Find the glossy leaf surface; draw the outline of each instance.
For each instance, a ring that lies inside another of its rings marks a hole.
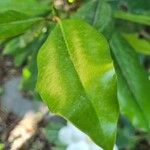
[[[136,127],[141,128],[145,130],[150,130],[150,116],[149,118],[150,110],[150,91],[149,93],[150,87],[150,80],[148,80],[148,75],[147,75],[145,70],[144,70],[139,62],[138,57],[134,50],[128,43],[125,39],[118,34],[115,34],[112,39],[111,44],[111,46],[115,62],[117,74],[118,76],[118,98],[120,105],[121,112],[127,116],[128,118]]]
[[[26,30],[34,24],[43,20],[43,18],[37,17],[33,17],[33,18],[26,15],[25,14],[14,11],[7,11],[3,13],[0,13],[0,39],[3,39],[15,36],[25,32]]]
[[[115,141],[116,131],[118,116],[118,104],[116,98],[116,77],[114,72],[113,65],[109,52],[109,47],[107,42],[105,38],[100,34],[95,31],[91,26],[87,24],[82,21],[76,20],[65,20],[67,21],[60,22],[52,32],[45,43],[42,47],[38,55],[38,77],[37,88],[42,98],[47,104],[50,110],[55,113],[63,116],[70,121],[93,139],[94,142],[107,150],[112,150]]]

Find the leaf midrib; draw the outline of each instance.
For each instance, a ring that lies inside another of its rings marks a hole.
[[[80,78],[74,64],[72,60],[69,52],[70,50],[68,42],[66,38],[62,23],[61,24],[61,20],[59,23],[62,35],[67,49],[67,52],[70,57],[69,58],[72,63],[74,67],[74,69],[77,75],[77,77],[79,80],[82,87],[84,91],[85,95],[87,95],[86,92],[86,90],[85,90]],[[89,102],[93,108],[93,109],[95,113],[95,115],[97,118],[100,126],[101,132],[104,138],[104,133],[101,126],[101,121],[100,121],[95,109],[92,103],[89,99],[90,98],[86,97]]]
[[[100,4],[100,0],[96,1],[97,6],[96,4],[96,9],[94,13],[92,24],[94,26],[96,22],[96,20],[98,13],[99,9],[98,9]]]

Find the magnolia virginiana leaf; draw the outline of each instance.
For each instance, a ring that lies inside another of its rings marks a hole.
[[[150,84],[150,80],[148,80],[148,75],[147,75],[145,70],[144,70],[139,62],[138,57],[136,53],[134,50],[128,43],[125,39],[118,34],[115,34],[112,39],[111,42],[111,46],[116,66],[116,70],[118,77],[118,98],[120,105],[121,112],[126,116],[128,117],[128,118],[136,127],[141,128],[145,130],[149,130],[150,132],[150,115],[149,117],[150,111]]]
[[[50,110],[55,113],[63,116],[88,135],[89,135],[94,142],[102,147],[106,150],[112,150],[115,140],[118,116],[118,104],[116,98],[116,78],[115,73],[113,68],[113,64],[109,52],[109,47],[107,42],[103,35],[96,32],[91,26],[87,24],[82,21],[76,20],[68,20],[60,22],[56,27],[51,33],[47,40],[40,50],[38,56],[38,75],[37,88],[42,98],[47,104]]]
[[[139,53],[145,54],[146,55],[150,55],[150,41],[147,40],[142,38],[142,39],[139,38],[137,34],[123,34],[123,35],[125,38],[135,50]]]
[[[40,15],[49,11],[50,7],[48,4],[43,4],[45,3],[38,2],[35,0],[0,0],[0,13],[4,13],[3,12],[11,10],[16,11],[30,15],[34,16],[36,15]]]
[[[112,11],[110,6],[107,2],[99,0],[92,0],[88,2],[80,8],[78,10],[73,16],[73,18],[76,18],[81,19],[87,22],[93,26],[100,32],[104,33],[105,35],[109,35],[113,27],[112,22]]]
[[[14,11],[7,11],[3,13],[0,13],[0,39],[3,39],[12,37],[20,34],[23,33],[30,27],[34,24],[43,20],[43,18],[39,17],[30,17],[22,13]]]
[[[137,23],[146,25],[150,25],[150,17],[145,15],[141,15],[129,13],[127,12],[119,11],[115,13],[114,16],[115,18],[129,21]]]

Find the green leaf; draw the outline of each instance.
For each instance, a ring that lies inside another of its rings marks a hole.
[[[150,100],[149,102],[150,96],[150,91],[149,93],[150,85],[150,81],[146,72],[139,62],[138,57],[134,50],[128,43],[125,39],[118,34],[115,34],[112,39],[111,42],[111,46],[113,54],[116,67],[116,71],[118,76],[118,98],[120,106],[121,111],[124,115],[128,117],[128,119],[132,122],[135,127],[141,128],[145,130],[149,130],[150,132],[150,116],[149,118],[150,111],[149,106],[150,108]]]
[[[36,1],[37,0],[0,0],[0,13],[2,13],[9,10],[17,11],[23,13],[34,16],[37,15],[39,15],[45,13],[49,11],[50,7],[48,4],[41,3]]]
[[[107,42],[103,35],[95,31],[91,26],[87,24],[82,21],[76,20],[68,20],[60,22],[59,20],[59,25],[53,30],[45,43],[42,47],[38,55],[38,77],[37,88],[42,98],[47,104],[50,110],[55,113],[63,116],[88,135],[92,138],[94,142],[107,150],[112,150],[113,146],[115,142],[117,123],[118,117],[118,104],[116,98],[116,78],[112,62],[109,51],[109,47]]]
[[[128,11],[132,13],[142,14],[146,14],[149,15],[150,13],[150,8],[149,10],[150,2],[149,0],[120,0],[116,2],[118,2],[118,5],[116,5],[118,8],[122,6],[127,7]]]
[[[145,15],[139,15],[126,12],[120,11],[119,11],[115,13],[114,16],[115,18],[120,19],[121,19],[133,22],[146,25],[150,25],[150,17]]]
[[[139,38],[137,34],[130,34],[124,33],[123,35],[125,38],[134,49],[139,53],[147,55],[150,55],[150,42],[147,40],[143,38]]]
[[[112,11],[110,6],[107,2],[98,0],[92,0],[94,1],[90,1],[85,4],[80,8],[79,9],[72,17],[75,18],[81,19],[87,22],[93,26],[100,32],[104,33],[105,35],[109,35],[113,27],[112,22]]]
[[[44,19],[40,17],[33,17],[33,18],[21,13],[14,11],[6,11],[8,12],[0,13],[0,39],[3,39],[15,36],[23,33],[30,27],[36,23],[40,22]]]

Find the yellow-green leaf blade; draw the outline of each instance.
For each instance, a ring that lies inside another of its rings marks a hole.
[[[109,53],[109,49],[108,44],[104,37],[100,34],[95,31],[91,26],[81,21],[77,20],[69,20],[67,21],[60,22],[48,38],[46,42],[41,49],[38,56],[38,77],[37,88],[42,98],[47,104],[52,112],[62,115],[73,123],[79,128],[93,139],[95,143],[101,146],[107,150],[111,150],[113,147],[115,141],[116,129],[118,117],[118,104],[116,98],[116,78],[113,67],[112,61]]]

